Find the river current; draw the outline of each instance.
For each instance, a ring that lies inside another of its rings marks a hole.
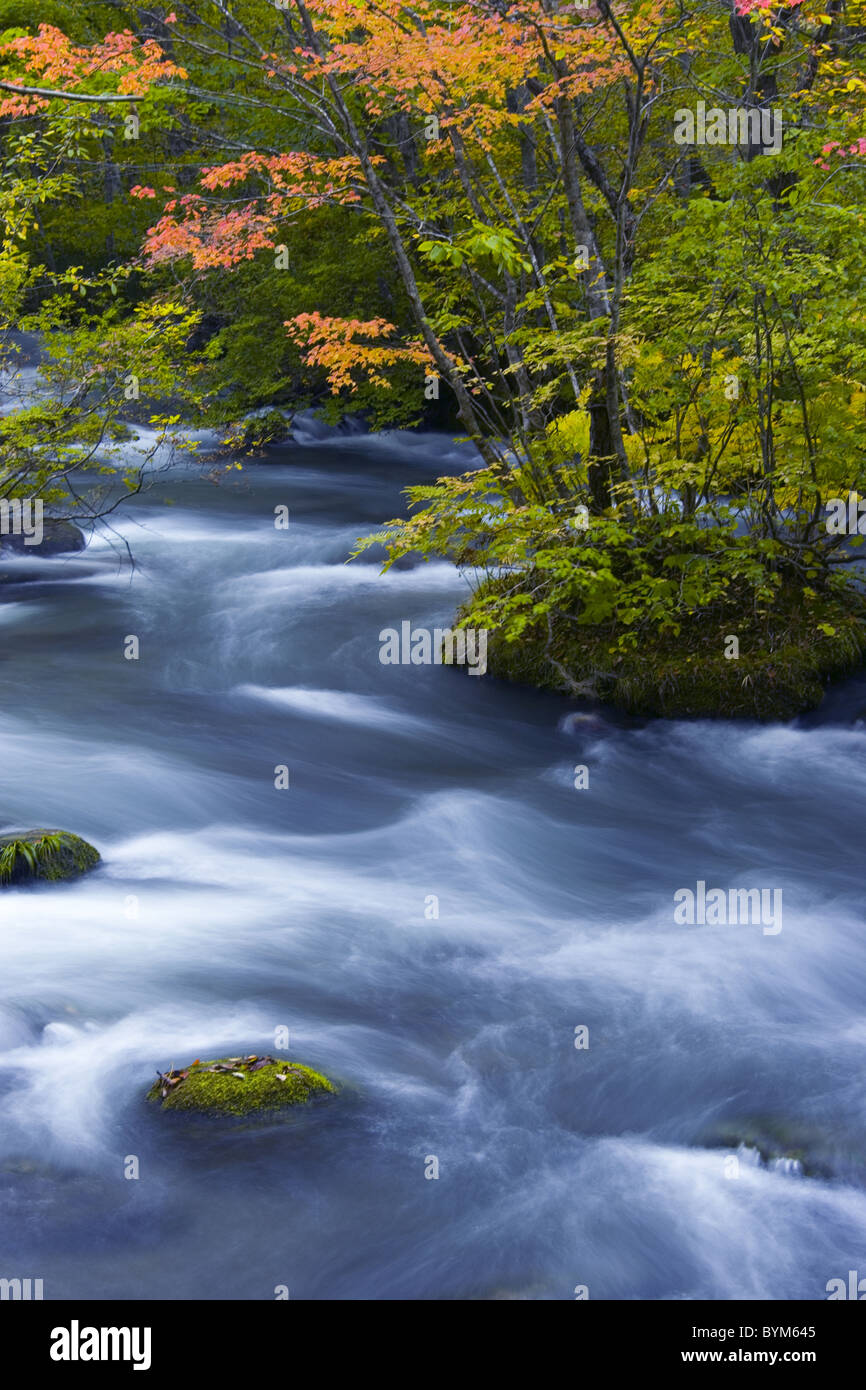
[[[74,884],[4,891],[0,900],[0,1276],[42,1278],[46,1298],[185,1299],[431,1299],[642,1299],[823,1299],[828,1280],[866,1269],[866,946],[862,878],[866,767],[866,680],[832,691],[820,714],[786,724],[625,720],[528,689],[438,666],[382,665],[381,629],[447,626],[469,581],[441,562],[380,572],[371,558],[344,563],[355,538],[401,510],[400,488],[467,465],[467,454],[443,436],[306,438],[208,482],[197,464],[177,463],[78,556],[15,560],[0,603],[0,827],[65,827],[98,846],[102,867]],[[330,1075],[340,1096],[279,1118],[224,1122],[161,1113],[142,1100],[155,1072],[199,1058],[276,1050],[277,1029],[289,1029],[289,1055]],[[781,890],[783,929],[675,922],[674,893],[697,886]],[[751,1125],[790,1132],[807,1170],[736,1145]],[[139,659],[125,659],[128,636],[139,637]],[[275,508],[287,506],[290,526],[275,528]]]

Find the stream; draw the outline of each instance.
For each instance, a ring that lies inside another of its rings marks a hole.
[[[0,906],[0,1276],[41,1278],[50,1299],[329,1299],[575,1299],[824,1299],[827,1281],[866,1268],[866,964],[861,826],[866,808],[866,677],[832,690],[820,713],[786,724],[631,720],[554,696],[438,665],[382,665],[379,634],[384,628],[448,626],[469,582],[444,562],[380,570],[371,557],[344,563],[355,539],[402,509],[401,488],[468,465],[466,448],[438,435],[310,436],[209,482],[189,459],[167,469],[78,555],[12,560],[0,602],[0,828],[68,828],[96,844],[104,863],[78,883],[3,891]],[[157,1070],[232,1053],[275,1052],[278,1029],[288,1029],[290,1056],[331,1076],[340,1095],[282,1116],[230,1122],[161,1112],[142,1099]],[[782,930],[675,922],[674,893],[697,884],[781,890]],[[782,1125],[806,1159],[781,1163],[718,1136]],[[141,643],[137,661],[123,655],[130,634]],[[277,530],[274,509],[286,505],[291,523]]]

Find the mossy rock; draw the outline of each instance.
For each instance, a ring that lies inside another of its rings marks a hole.
[[[196,1061],[187,1067],[157,1074],[157,1080],[148,1091],[147,1100],[160,1104],[163,1109],[227,1115],[246,1115],[253,1112],[275,1110],[308,1102],[312,1097],[336,1092],[334,1085],[323,1075],[305,1066],[264,1056],[253,1055],[248,1057],[225,1058],[208,1061]]]
[[[788,720],[820,705],[828,682],[846,677],[861,669],[866,655],[866,602],[854,591],[809,597],[791,589],[781,594],[772,612],[757,616],[743,609],[695,613],[676,634],[649,631],[632,650],[621,651],[616,642],[621,633],[613,623],[603,626],[580,625],[574,616],[561,615],[549,633],[546,626],[526,629],[517,641],[508,642],[495,630],[488,637],[487,667],[491,675],[559,692],[597,699],[633,715],[672,718],[701,717]],[[737,634],[740,654],[735,660],[725,657],[727,635]],[[481,592],[496,590],[497,579],[482,587]]]
[[[8,833],[0,836],[0,887],[36,881],[57,882],[76,878],[93,868],[100,862],[100,855],[94,847],[77,835],[61,830],[35,829]]]

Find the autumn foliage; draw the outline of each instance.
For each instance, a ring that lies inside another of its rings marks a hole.
[[[154,40],[139,41],[131,32],[109,33],[99,45],[87,46],[73,43],[58,29],[48,24],[40,24],[36,34],[13,38],[0,48],[0,56],[11,66],[4,75],[7,81],[15,81],[16,69],[22,73],[20,85],[53,88],[80,94],[113,92],[121,95],[144,96],[152,86],[168,79],[184,80],[187,76],[186,70],[167,58],[163,48]],[[0,116],[20,118],[48,108],[50,100],[36,95],[11,95],[0,101]]]

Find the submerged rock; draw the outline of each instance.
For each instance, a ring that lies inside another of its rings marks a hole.
[[[307,1067],[266,1056],[253,1055],[205,1061],[196,1060],[187,1067],[157,1074],[157,1080],[148,1091],[147,1100],[161,1104],[162,1108],[216,1114],[243,1115],[256,1111],[271,1110],[306,1102],[316,1094],[336,1093],[336,1088],[326,1077]]]
[[[833,1161],[832,1148],[822,1131],[810,1125],[791,1121],[775,1116],[757,1116],[719,1122],[704,1136],[708,1147],[731,1149],[747,1162],[779,1172],[825,1178],[837,1175]]]
[[[45,519],[43,523],[43,533],[41,541],[36,544],[28,544],[24,534],[14,533],[3,534],[0,538],[0,549],[16,554],[45,557],[81,551],[86,547],[86,537],[79,527],[69,520]]]
[[[559,731],[568,734],[595,734],[609,731],[609,724],[597,714],[590,712],[571,712],[561,718],[557,726]]]
[[[41,880],[54,882],[76,878],[93,868],[100,861],[100,855],[94,847],[77,835],[62,830],[32,829],[32,830],[8,832],[0,837],[0,887]]]
[[[803,1161],[799,1158],[787,1155],[770,1156],[764,1157],[758,1148],[741,1142],[736,1149],[736,1156],[743,1162],[749,1166],[791,1176],[803,1176],[805,1172]]]

